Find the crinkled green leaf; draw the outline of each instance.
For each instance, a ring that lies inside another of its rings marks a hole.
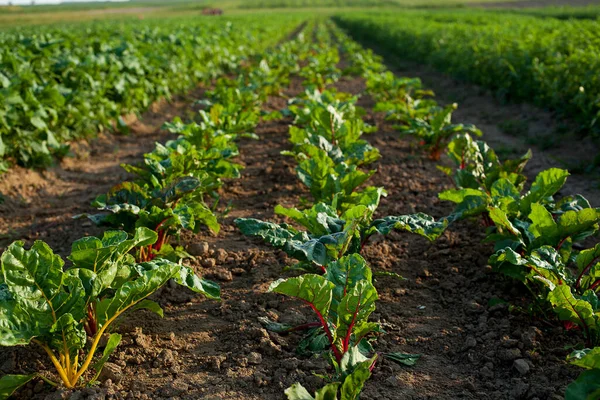
[[[306,274],[299,277],[278,280],[270,284],[269,291],[282,294],[301,299],[311,305],[311,308],[324,318],[327,318],[331,304],[333,295],[334,284],[321,276],[313,274]]]

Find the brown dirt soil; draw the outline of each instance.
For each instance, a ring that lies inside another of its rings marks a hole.
[[[222,192],[223,204],[230,202],[234,209],[224,218],[222,232],[217,236],[206,233],[182,236],[181,241],[196,258],[191,264],[201,274],[222,284],[222,302],[208,301],[170,285],[155,297],[165,308],[164,319],[143,311],[123,318],[118,329],[125,336],[104,374],[102,387],[73,391],[50,392],[41,384],[30,383],[19,395],[21,399],[208,399],[215,400],[284,399],[283,389],[298,381],[313,391],[324,383],[311,373],[328,373],[328,363],[321,358],[298,355],[295,350],[301,334],[277,335],[263,329],[257,318],[267,316],[277,321],[296,324],[313,321],[314,315],[297,301],[265,292],[272,281],[290,275],[282,270],[292,262],[285,254],[241,235],[233,225],[234,218],[249,216],[272,220],[275,204],[294,205],[307,193],[295,177],[293,160],[280,155],[281,150],[288,149],[287,134],[289,119],[259,124],[260,141],[242,140],[240,162],[246,166],[240,179],[226,184]],[[491,248],[483,243],[483,228],[474,222],[459,223],[434,244],[412,234],[394,233],[385,238],[374,238],[363,251],[375,272],[390,271],[406,277],[406,281],[376,274],[376,286],[381,297],[373,320],[380,321],[387,332],[377,341],[377,351],[397,351],[423,354],[415,368],[403,367],[381,359],[360,399],[557,399],[578,371],[564,364],[564,345],[575,342],[577,337],[510,310],[504,305],[487,306],[493,296],[520,303],[525,294],[522,288],[492,273],[486,265]],[[385,186],[389,194],[378,211],[381,216],[422,211],[438,217],[449,213],[450,206],[439,201],[436,194],[450,183],[407,139],[402,139],[377,115],[368,115],[369,120],[379,126],[379,131],[367,137],[383,153],[373,184]],[[89,199],[119,179],[115,162],[97,173],[104,179],[87,180],[87,171],[95,170],[91,162],[81,160],[78,190],[58,213],[38,205],[36,190],[26,189],[22,201],[33,204],[28,221],[22,208],[7,209],[4,221],[24,221],[19,227],[32,230],[27,239],[42,237],[63,252],[74,237],[94,230],[77,228],[81,221],[66,222],[71,215],[86,210]],[[0,371],[13,373],[49,368],[43,355],[32,349],[2,349]],[[344,79],[336,86],[356,94],[365,86],[359,79]],[[122,156],[122,160],[151,146],[150,139]],[[300,89],[296,81],[288,94],[295,95]],[[56,233],[61,223],[66,223],[69,231]],[[266,107],[281,108],[280,99]],[[373,103],[365,96],[360,101],[364,106]],[[45,184],[44,189],[51,192],[53,185]]]

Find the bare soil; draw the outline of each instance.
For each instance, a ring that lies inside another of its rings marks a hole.
[[[260,123],[257,130],[261,141],[242,140],[240,162],[246,166],[240,179],[227,183],[221,193],[224,205],[230,202],[234,209],[222,220],[223,230],[218,236],[205,232],[196,235],[186,234],[180,240],[196,257],[191,263],[199,273],[222,284],[222,302],[208,301],[179,288],[167,287],[155,297],[165,308],[164,319],[143,311],[125,317],[118,328],[125,338],[102,377],[101,387],[74,391],[52,391],[40,383],[31,383],[18,396],[22,399],[183,399],[272,400],[284,398],[283,390],[297,381],[314,391],[324,383],[311,373],[328,373],[328,363],[321,358],[298,355],[295,350],[301,334],[279,335],[265,331],[257,319],[264,316],[294,325],[313,321],[314,315],[298,302],[265,292],[272,280],[291,275],[282,270],[293,262],[283,253],[241,235],[232,223],[237,216],[277,220],[272,210],[276,204],[295,205],[308,194],[295,177],[293,160],[282,156],[279,151],[288,149],[287,132],[290,119]],[[575,343],[578,335],[510,310],[505,304],[489,305],[490,298],[500,298],[520,305],[527,298],[523,288],[492,273],[486,263],[491,247],[481,243],[484,229],[475,222],[461,222],[434,243],[406,233],[394,233],[385,238],[374,238],[363,251],[375,272],[380,301],[373,319],[381,322],[386,332],[375,345],[380,352],[396,351],[423,354],[416,367],[402,367],[382,359],[367,384],[361,399],[560,399],[565,387],[579,372],[565,364],[565,344]],[[119,147],[113,152],[113,141],[86,159],[69,160],[45,174],[14,169],[0,185],[10,198],[2,210],[2,221],[6,235],[32,240],[42,238],[64,255],[73,239],[99,231],[70,216],[89,210],[89,200],[123,178],[117,164],[141,158],[141,153],[150,149],[154,140],[165,140],[166,135],[148,121],[168,119],[171,113],[185,113],[187,103],[183,101],[141,121],[150,126],[127,137],[112,137]],[[380,128],[366,138],[383,153],[372,185],[383,185],[389,193],[379,209],[380,216],[421,211],[438,217],[449,214],[451,207],[437,199],[437,193],[451,183],[409,140],[401,138],[379,115],[369,113],[368,120]],[[43,355],[32,348],[0,349],[0,372],[13,373],[50,368]],[[337,85],[339,89],[358,94],[365,86],[361,79],[344,79]],[[266,108],[276,109],[285,106],[281,99],[272,99]],[[406,280],[376,274],[385,271],[401,274]],[[300,94],[299,82],[294,82],[287,95]],[[364,96],[359,103],[367,107],[373,102]]]

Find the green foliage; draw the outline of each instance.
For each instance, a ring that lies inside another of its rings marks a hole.
[[[46,243],[38,241],[27,251],[21,241],[10,245],[1,257],[0,297],[0,346],[11,346],[37,344],[46,351],[62,382],[68,389],[82,385],[82,376],[90,367],[100,339],[114,321],[128,309],[148,308],[156,311],[158,306],[144,299],[162,286],[170,279],[210,298],[219,298],[219,288],[214,283],[200,279],[187,267],[162,259],[137,264],[129,252],[133,247],[156,241],[156,233],[140,227],[133,238],[128,238],[125,232],[109,231],[101,238],[88,237],[75,242],[69,259],[73,262],[73,266],[65,272],[63,259],[54,253]],[[0,383],[0,388],[8,395],[18,387],[31,379],[32,375],[5,378]],[[120,335],[111,335],[102,358],[95,364],[96,376],[120,340]],[[84,359],[79,358],[87,344],[88,336],[91,344]]]
[[[330,264],[326,275],[306,274],[296,278],[280,279],[271,285],[269,290],[278,293],[283,294],[303,300],[313,309],[328,339],[330,348],[338,364],[342,362],[344,355],[353,347],[357,346],[364,338],[380,329],[377,324],[368,322],[369,315],[375,310],[375,302],[378,296],[372,282],[372,274],[363,258],[357,254],[341,257],[337,262]]]
[[[597,56],[600,43],[594,34],[597,30],[597,21],[563,20],[525,16],[507,12],[498,13],[470,10],[438,10],[434,11],[407,11],[400,13],[353,13],[335,17],[335,21],[355,37],[370,43],[377,43],[387,50],[414,61],[427,63],[458,78],[466,79],[495,91],[503,98],[533,101],[540,106],[558,111],[561,115],[577,119],[583,130],[597,136],[599,131],[599,105],[600,81],[588,71],[596,70],[600,60]]]
[[[423,116],[412,116],[405,125],[401,125],[397,127],[403,134],[411,135],[420,139],[421,143],[428,152],[431,160],[439,160],[446,145],[452,137],[459,134],[468,133],[479,136],[483,134],[474,125],[456,124],[451,124],[451,114],[457,107],[456,103],[443,108],[439,107],[432,107],[427,110],[427,114]]]
[[[142,21],[131,24],[108,22],[89,25],[54,28],[47,27],[34,34],[26,31],[0,33],[0,43],[3,49],[0,56],[0,173],[13,162],[30,167],[47,167],[55,157],[64,157],[68,152],[69,142],[94,135],[98,130],[113,129],[127,132],[121,116],[132,113],[137,114],[147,109],[153,101],[184,91],[201,81],[208,81],[226,71],[245,54],[262,49],[286,31],[283,27],[293,22],[295,17],[279,19],[266,24],[257,16],[250,18],[235,18],[227,22],[203,20],[199,23],[186,19]]]

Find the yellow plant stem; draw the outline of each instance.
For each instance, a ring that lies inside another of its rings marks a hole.
[[[78,368],[78,359],[79,355],[78,352],[75,356],[74,362],[73,363],[72,374],[71,378],[74,378],[77,372]]]
[[[43,343],[36,340],[32,340],[37,344],[44,349],[50,358],[56,369],[61,379],[67,388],[71,389],[75,386],[71,382],[59,360],[56,358],[53,352],[48,346]],[[61,353],[60,358],[64,357]]]
[[[129,308],[138,303],[136,302],[116,313],[114,316],[107,320],[97,333],[92,343],[91,347],[85,360],[83,364],[75,376],[75,383],[79,379],[84,372],[88,369],[101,338],[108,326],[119,316]]]

